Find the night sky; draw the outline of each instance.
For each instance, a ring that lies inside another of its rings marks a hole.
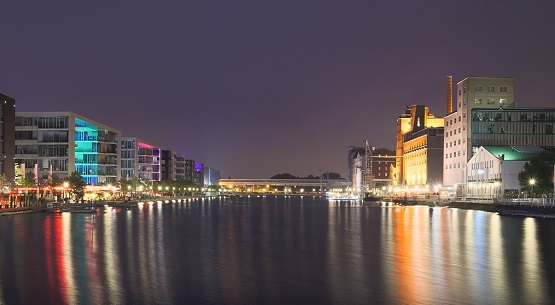
[[[16,98],[17,111],[72,111],[122,131],[125,136],[136,136],[154,144],[219,169],[223,178],[266,178],[284,171],[297,176],[318,175],[319,170],[345,174],[347,147],[368,139],[372,146],[394,149],[397,117],[404,112],[404,105],[425,104],[434,115],[445,116],[446,76],[453,75],[454,85],[467,76],[516,77],[516,103],[521,107],[555,106],[553,91],[555,76],[555,0],[519,1],[393,1],[211,1],[54,1],[30,0],[26,1],[2,1],[0,5],[0,92]]]

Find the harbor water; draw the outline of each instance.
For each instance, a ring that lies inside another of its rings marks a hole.
[[[456,209],[326,200],[311,196],[246,196],[197,199],[176,203],[147,203],[131,208],[98,208],[96,213],[33,213],[0,217],[0,304],[555,304],[555,220],[502,216],[488,212]]]

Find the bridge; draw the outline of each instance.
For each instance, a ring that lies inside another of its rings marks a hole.
[[[268,193],[321,193],[331,189],[345,189],[351,187],[351,182],[344,180],[320,179],[220,179],[219,185],[226,188],[231,191],[237,192]]]

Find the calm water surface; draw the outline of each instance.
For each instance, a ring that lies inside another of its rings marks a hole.
[[[40,213],[0,217],[0,304],[399,304],[555,304],[555,220],[503,217],[492,213],[443,208],[389,206],[377,204],[350,204],[346,202],[331,202],[311,197],[279,197],[270,196],[195,200],[171,204],[148,204],[132,209],[98,209],[96,214],[52,214]]]

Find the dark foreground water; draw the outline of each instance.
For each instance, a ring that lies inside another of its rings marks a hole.
[[[151,204],[132,209],[98,209],[96,214],[51,214],[41,213],[0,217],[0,304],[551,304],[555,303],[555,220],[503,217],[491,213],[442,208],[365,205],[330,202],[309,197],[269,197],[207,199],[171,204]]]

